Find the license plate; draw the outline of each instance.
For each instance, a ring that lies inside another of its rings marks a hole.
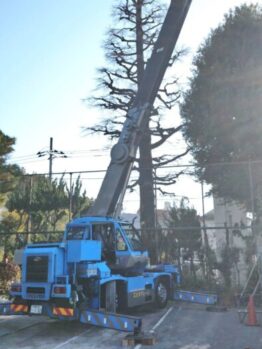
[[[32,314],[42,314],[42,305],[31,305],[30,312]]]

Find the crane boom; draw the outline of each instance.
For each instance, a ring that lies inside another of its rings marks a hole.
[[[111,160],[96,200],[87,215],[94,216],[113,216],[116,209],[119,198],[126,189],[133,164],[140,141],[143,135],[143,131],[146,120],[149,116],[149,111],[155,99],[169,62],[190,6],[192,0],[172,0],[153,50],[151,57],[148,61],[140,84],[135,98],[127,113],[126,119],[119,139],[116,145],[114,145],[111,151]]]

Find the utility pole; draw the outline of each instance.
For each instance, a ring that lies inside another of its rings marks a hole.
[[[201,182],[201,192],[202,210],[202,223],[204,238],[204,246],[206,261],[206,265],[203,267],[207,270],[205,270],[207,281],[209,281],[210,277],[211,270],[210,266],[209,253],[209,244],[207,232],[206,227],[205,210],[204,191],[204,184],[202,180]]]
[[[202,209],[202,213],[203,225],[204,229],[206,228],[205,213],[205,208],[204,193],[204,185],[202,180],[201,182],[201,193]]]
[[[153,176],[154,182],[153,186],[154,188],[154,199],[155,215],[155,228],[159,227],[158,226],[158,222],[157,209],[157,185],[156,181],[157,175],[157,168],[153,168],[153,170],[154,178]]]
[[[49,178],[51,182],[52,176],[52,169],[53,153],[53,137],[50,137],[49,155]]]
[[[70,173],[70,185],[69,200],[69,221],[71,220],[72,216],[72,193],[73,195],[72,191],[73,187],[72,186],[72,173]]]
[[[49,178],[51,182],[52,177],[52,173],[53,159],[58,157],[61,158],[65,158],[69,157],[62,151],[59,151],[55,149],[53,149],[53,137],[50,137],[49,150],[41,151],[37,152],[36,156],[37,155],[39,157],[48,156],[49,166]]]
[[[27,230],[27,237],[26,242],[29,243],[31,242],[31,236],[30,234],[32,226],[32,216],[31,212],[32,198],[32,191],[33,181],[33,177],[34,176],[30,175],[29,180],[29,208],[28,213]]]
[[[158,225],[158,220],[157,203],[157,175],[156,168],[153,168],[153,177],[154,183],[153,181],[154,199],[155,219],[154,226],[155,224],[155,246],[157,262],[159,259],[159,241],[158,232],[159,234]]]
[[[251,206],[250,204],[251,208],[252,216],[252,221],[254,221],[255,212],[254,203],[254,187],[253,183],[252,166],[250,159],[248,162],[249,184],[250,196]]]

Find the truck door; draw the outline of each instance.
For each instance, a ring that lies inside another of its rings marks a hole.
[[[98,240],[102,242],[102,259],[109,263],[110,264],[115,264],[116,260],[116,243],[115,228],[113,223],[104,223],[100,222],[102,223],[93,223],[92,226],[92,239],[94,240]]]

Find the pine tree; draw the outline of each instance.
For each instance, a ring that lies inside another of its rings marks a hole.
[[[98,85],[94,96],[88,100],[90,104],[107,111],[107,118],[100,123],[87,129],[92,133],[102,133],[113,139],[119,136],[128,109],[132,103],[143,75],[147,59],[150,57],[154,43],[158,35],[166,8],[163,3],[150,0],[119,0],[113,11],[114,27],[109,30],[104,44],[107,66],[98,69]],[[173,163],[188,152],[188,149],[182,154],[167,154],[159,156],[152,152],[162,146],[182,129],[177,119],[170,120],[171,127],[166,127],[165,112],[175,106],[180,96],[180,91],[178,85],[178,79],[169,74],[169,78],[165,79],[162,84],[153,107],[150,112],[149,122],[145,126],[143,137],[140,144],[139,153],[136,169],[139,173],[139,178],[130,184],[131,190],[138,184],[140,191],[140,207],[141,227],[149,232],[155,226],[155,214],[153,182],[160,187],[164,193],[163,186],[174,184],[179,174],[174,172],[161,176],[156,176],[155,168]],[[179,51],[175,53],[170,62],[170,68],[179,59],[183,52]]]

